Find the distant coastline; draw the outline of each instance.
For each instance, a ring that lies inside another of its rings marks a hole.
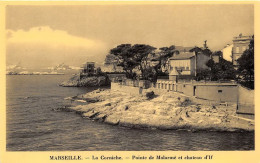
[[[10,65],[6,67],[6,75],[58,75],[73,74],[77,72],[80,68],[81,67],[70,66],[63,63],[57,65],[56,66],[37,69],[25,67],[20,65],[21,64],[15,65]]]
[[[64,73],[52,72],[36,72],[28,73],[30,72],[26,73],[21,73],[23,72],[18,73],[14,73],[10,72],[12,73],[6,73],[6,75],[64,75]]]

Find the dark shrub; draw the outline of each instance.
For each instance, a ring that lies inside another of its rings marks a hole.
[[[149,92],[147,92],[146,95],[147,99],[152,99],[154,96],[155,95],[153,91]]]

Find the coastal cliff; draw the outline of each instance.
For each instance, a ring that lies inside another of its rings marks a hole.
[[[168,92],[160,94],[155,94],[152,98],[149,96],[133,95],[123,92],[111,90],[99,90],[101,89],[82,95],[74,97],[74,100],[79,100],[85,102],[83,104],[75,106],[60,108],[61,110],[68,111],[74,111],[80,114],[83,118],[87,118],[95,120],[114,125],[117,125],[134,128],[166,129],[185,129],[193,131],[201,130],[210,131],[254,131],[254,121],[249,121],[245,119],[237,117],[235,111],[236,106],[234,105],[225,106],[221,105],[216,106],[210,105],[202,105],[194,103],[189,98],[178,93]]]
[[[105,76],[92,76],[80,78],[80,76],[79,75],[75,75],[72,77],[67,81],[65,81],[58,85],[65,87],[87,87],[104,86],[108,86],[110,84],[109,79]]]

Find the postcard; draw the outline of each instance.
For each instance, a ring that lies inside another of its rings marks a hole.
[[[258,123],[258,74],[257,56],[259,41],[259,1],[233,1],[229,2],[217,1],[100,1],[2,1],[0,7],[0,21],[1,87],[1,163],[58,162],[201,162],[259,162]]]

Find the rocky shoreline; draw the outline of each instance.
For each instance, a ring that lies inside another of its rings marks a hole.
[[[254,121],[247,121],[236,116],[235,110],[236,106],[234,104],[229,106],[217,105],[202,105],[192,102],[192,100],[178,93],[170,92],[156,94],[151,99],[141,95],[132,95],[123,92],[111,90],[103,90],[100,89],[81,95],[73,97],[71,100],[78,100],[82,102],[82,104],[74,106],[69,106],[56,109],[56,111],[64,111],[75,112],[79,114],[83,117],[113,125],[116,125],[133,128],[157,129],[166,130],[172,130],[185,129],[193,132],[198,131],[222,131],[239,132],[243,131],[252,132],[254,131]]]
[[[68,87],[89,87],[104,86],[108,86],[110,83],[109,79],[107,78],[109,77],[103,76],[92,76],[88,77],[80,78],[80,75],[78,74],[76,74],[67,81],[65,81],[59,84],[59,86]]]

